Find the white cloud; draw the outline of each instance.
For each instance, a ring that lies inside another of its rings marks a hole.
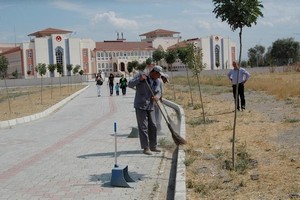
[[[106,21],[110,23],[114,26],[118,28],[137,28],[137,22],[133,20],[129,20],[124,18],[117,17],[115,12],[111,11],[107,12],[101,13],[98,13],[96,14],[93,19],[92,22],[95,24],[99,23],[103,21]]]

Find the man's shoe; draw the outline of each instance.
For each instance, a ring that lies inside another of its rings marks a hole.
[[[144,148],[143,153],[147,155],[152,155],[152,153],[149,148]]]
[[[153,152],[161,152],[161,150],[160,150],[155,147],[156,148],[151,148],[149,149]]]

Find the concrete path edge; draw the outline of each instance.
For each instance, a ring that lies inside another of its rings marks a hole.
[[[174,200],[186,200],[186,167],[184,162],[185,160],[185,152],[183,146],[179,146],[177,149],[177,159],[176,178]],[[163,99],[163,103],[177,111],[177,114],[180,120],[180,128],[179,133],[181,137],[185,138],[186,131],[185,122],[185,116],[183,108],[179,105],[175,103],[165,99]]]

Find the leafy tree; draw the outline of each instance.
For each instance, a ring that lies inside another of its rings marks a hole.
[[[164,51],[162,51],[158,49],[154,51],[152,55],[152,57],[156,64],[158,64],[160,60],[164,58]]]
[[[54,72],[56,68],[56,65],[54,64],[48,64],[48,69],[50,73],[51,81],[51,100],[53,97],[53,82]]]
[[[137,70],[142,71],[146,68],[146,62],[141,62],[143,63],[139,63],[136,67]]]
[[[260,45],[256,45],[255,47],[248,49],[248,54],[249,62],[251,67],[256,66],[260,66],[264,65],[264,59],[265,47]]]
[[[59,74],[59,78],[60,88],[60,96],[61,94],[61,77],[63,73],[63,65],[59,63],[56,64],[56,69]]]
[[[222,21],[226,21],[229,25],[233,32],[234,30],[239,29],[239,40],[240,45],[239,62],[240,64],[242,52],[242,31],[245,26],[249,27],[253,26],[251,25],[258,23],[256,22],[258,17],[263,17],[261,10],[263,7],[260,0],[213,0],[211,1],[214,3],[215,7],[213,11],[216,15],[216,18],[221,18]]]
[[[133,71],[134,67],[132,62],[129,62],[127,66],[127,70],[129,74],[129,78],[130,76],[130,75]]]
[[[131,62],[131,66],[129,67],[132,67],[132,72],[134,70],[138,70],[138,65],[139,65],[138,61],[135,60]],[[146,66],[145,65],[145,67],[146,67]]]
[[[70,78],[73,67],[73,65],[72,64],[68,64],[66,65],[68,77],[68,89],[70,89],[70,85],[69,87],[70,82]],[[72,83],[72,78],[71,80],[71,85]]]
[[[73,75],[74,75],[78,74],[81,67],[81,66],[77,64],[73,69]],[[75,86],[76,88],[76,83]],[[74,76],[74,78],[75,78],[75,77]]]
[[[18,78],[18,70],[16,69],[13,73],[12,71],[12,75],[14,78]]]
[[[43,97],[42,95],[43,85],[43,77],[46,73],[47,72],[46,65],[45,63],[38,63],[37,67],[36,68],[36,72],[38,72],[38,73],[41,77],[41,103],[42,105],[42,101]]]
[[[146,65],[151,65],[152,63],[152,58],[147,58],[146,61]]]
[[[189,54],[192,53],[192,49],[190,49],[194,47],[193,46],[192,44],[188,44],[184,47],[178,47],[177,49],[177,53],[178,57],[181,61],[182,63],[186,65],[185,70],[186,68],[186,74],[188,82],[190,95],[191,100],[191,104],[192,106],[194,105],[193,100],[193,96],[190,80],[188,70],[187,63],[189,62],[188,58],[190,57]]]
[[[66,67],[67,68],[68,76],[71,76],[71,72],[73,68],[73,65],[71,64],[67,64]]]
[[[272,45],[270,55],[271,53],[271,57],[277,61],[277,65],[284,65],[292,63],[295,63],[300,60],[299,59],[300,47],[299,42],[293,40],[295,39],[292,38],[288,38],[284,39],[279,39],[274,42],[273,43]]]
[[[174,79],[173,71],[172,66],[174,62],[175,62],[177,58],[177,54],[176,50],[172,49],[169,49],[164,55],[165,61],[167,62],[169,71],[171,71],[172,78],[172,83],[173,82]],[[172,84],[173,88],[173,97],[174,101],[176,99],[175,92],[175,87],[174,83],[173,83]]]
[[[242,31],[244,26],[250,27],[254,24],[256,24],[257,19],[259,16],[264,17],[260,9],[264,7],[259,0],[233,0],[235,1],[227,0],[212,0],[215,6],[213,11],[216,15],[216,19],[220,17],[222,21],[226,21],[229,25],[233,32],[234,31],[239,28],[239,42],[240,46],[239,59],[239,63],[241,62],[242,48]],[[235,133],[236,125],[237,107],[235,107],[234,124],[233,130],[232,147],[232,159],[233,169],[235,169]],[[238,99],[237,97],[238,93],[238,84],[236,90],[236,102]],[[239,69],[237,75],[239,78]],[[237,101],[235,105],[237,106]]]
[[[9,109],[10,115],[11,113],[11,105],[9,95],[8,88],[6,80],[8,67],[9,63],[7,58],[5,56],[1,55],[0,56],[0,76],[3,80],[4,79],[5,86],[6,90],[7,97]]]
[[[82,69],[78,72],[81,76],[81,84],[82,82],[82,76],[84,73],[84,71]]]
[[[80,71],[78,70],[82,67],[80,65],[76,65],[73,70],[73,75],[75,75]]]

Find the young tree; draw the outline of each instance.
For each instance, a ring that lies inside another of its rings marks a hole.
[[[216,14],[216,18],[220,17],[222,21],[226,21],[229,25],[233,32],[234,31],[239,28],[239,42],[240,46],[239,59],[239,65],[241,61],[242,49],[242,31],[245,26],[250,27],[254,24],[256,24],[257,19],[259,16],[264,17],[260,9],[264,7],[259,0],[237,0],[233,1],[227,0],[212,0],[215,6],[214,11],[212,12]],[[238,84],[236,90],[236,103],[234,120],[232,150],[232,159],[233,169],[235,169],[235,137],[236,121],[238,94]],[[237,75],[239,78],[239,69]]]
[[[188,71],[188,67],[187,65],[189,61],[188,62],[189,54],[192,53],[191,48],[193,48],[193,45],[191,44],[186,44],[186,46],[184,47],[178,47],[177,50],[178,57],[181,61],[184,65],[185,63],[186,69],[186,74],[188,82],[190,94],[191,102],[192,107],[194,105],[193,100],[193,96],[190,80]]]
[[[68,77],[68,89],[70,89],[70,84],[69,86],[70,82],[70,78],[73,67],[73,65],[72,64],[68,64],[66,65]],[[71,80],[71,85],[72,83],[72,78]]]
[[[189,55],[188,62],[188,66],[193,72],[197,79],[199,94],[202,110],[203,122],[206,123],[204,108],[204,106],[202,96],[200,80],[200,73],[205,67],[205,65],[203,63],[203,56],[202,51],[199,47],[195,47],[194,44],[191,49],[190,48],[191,52]]]
[[[233,32],[234,31],[239,28],[239,41],[240,47],[239,60],[239,64],[241,60],[242,48],[242,31],[245,26],[249,27],[253,26],[251,25],[257,23],[257,18],[260,17],[264,17],[260,9],[264,7],[263,6],[259,0],[237,0],[233,1],[225,0],[212,0],[213,4],[214,2],[215,7],[213,11],[216,15],[216,18],[221,18],[222,21],[226,21],[229,25]]]
[[[60,96],[61,94],[61,77],[63,73],[63,65],[59,63],[57,63],[56,66],[57,72],[59,73],[59,77],[60,89]]]
[[[175,92],[175,87],[173,79],[174,81],[174,79],[172,66],[174,62],[175,62],[177,58],[177,54],[176,50],[170,49],[164,54],[164,57],[168,65],[169,71],[171,71],[172,79],[173,93],[173,97],[174,101],[176,99]]]
[[[81,67],[80,65],[76,65],[73,69],[73,75],[76,76],[74,75],[78,74]],[[75,88],[76,86],[78,84],[75,84]],[[74,77],[74,78],[75,78],[76,77]]]
[[[0,56],[0,77],[4,79],[5,86],[6,90],[8,103],[10,115],[11,113],[11,105],[9,95],[8,88],[6,80],[8,67],[9,63],[7,58],[5,56],[1,55]]]
[[[43,97],[42,99],[43,95],[42,97],[43,83],[43,75],[45,75],[47,70],[46,68],[46,64],[44,63],[38,63],[37,67],[36,68],[36,72],[38,72],[38,73],[41,77],[41,103],[42,105],[42,101]]]
[[[143,63],[139,63],[136,67],[137,70],[141,71],[145,70],[146,66],[146,62],[141,62]]]
[[[164,51],[162,51],[158,49],[153,52],[152,57],[156,64],[158,65],[162,58],[163,60],[164,56]]]
[[[146,65],[151,65],[152,63],[152,58],[147,58],[146,61]]]
[[[82,82],[82,76],[84,73],[85,72],[81,69],[78,73],[80,74],[81,78],[81,84]]]
[[[132,62],[129,62],[127,66],[127,70],[129,74],[129,78],[130,76],[130,75],[133,71],[134,67]]]
[[[56,65],[54,64],[48,64],[48,69],[50,73],[51,81],[51,100],[53,97],[53,82],[54,72],[56,68]]]

